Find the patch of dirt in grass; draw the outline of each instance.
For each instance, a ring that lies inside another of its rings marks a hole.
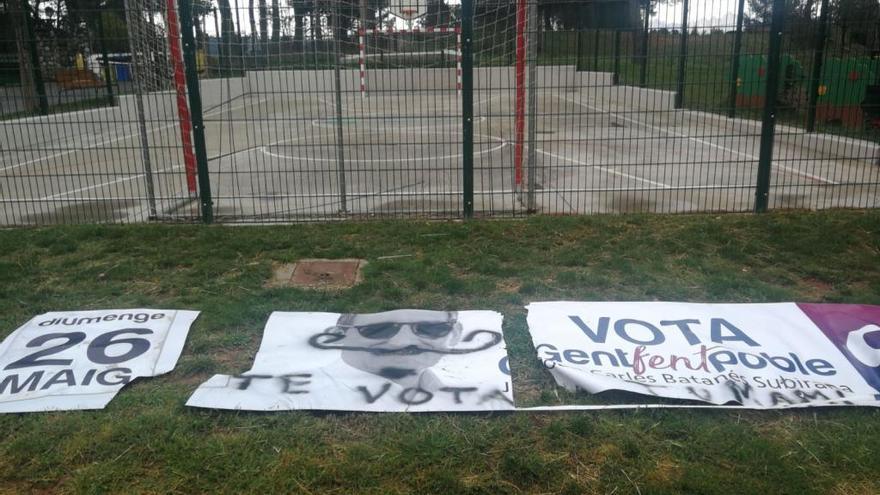
[[[573,466],[569,466],[569,474],[574,480],[579,482],[592,488],[600,481],[601,473],[601,467],[597,464],[593,463],[588,460],[585,463],[577,454],[572,454],[570,461]]]
[[[591,456],[591,462],[599,464],[604,464],[610,461],[619,461],[624,457],[620,448],[618,445],[610,443],[603,443],[594,449]]]
[[[211,357],[215,362],[225,367],[241,364],[243,362],[252,361],[253,357],[250,352],[242,352],[243,350],[239,348],[234,349],[224,349],[213,353]],[[247,346],[251,349],[253,343]]]
[[[818,299],[824,299],[827,294],[831,293],[834,289],[833,284],[814,278],[810,277],[802,280],[802,282],[807,288],[811,298]]]
[[[844,481],[834,486],[830,493],[832,495],[874,495],[880,492],[880,484],[867,481],[854,482]]]
[[[515,279],[500,279],[496,284],[496,289],[500,292],[510,294],[514,294],[518,293],[522,285],[520,281]]]
[[[671,487],[678,482],[682,475],[682,467],[670,457],[664,456],[658,460],[653,469],[646,474],[646,480],[657,486],[664,487]]]

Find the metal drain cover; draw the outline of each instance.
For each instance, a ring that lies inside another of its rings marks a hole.
[[[360,259],[340,259],[336,260],[324,259],[305,259],[292,263],[276,265],[273,269],[272,278],[266,283],[267,287],[295,287],[321,289],[336,289],[352,287],[362,280],[362,268],[368,262]]]

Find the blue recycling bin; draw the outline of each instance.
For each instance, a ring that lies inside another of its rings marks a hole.
[[[126,63],[114,63],[115,73],[117,83],[118,82],[126,82],[131,80],[131,69],[130,64]]]

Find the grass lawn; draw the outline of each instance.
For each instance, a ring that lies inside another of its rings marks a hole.
[[[126,388],[104,411],[0,415],[0,492],[72,492],[451,493],[715,493],[872,494],[880,491],[880,410],[863,408],[760,412],[696,410],[484,414],[236,413],[185,408],[184,402],[197,385],[215,373],[236,373],[249,368],[271,310],[373,311],[407,307],[434,309],[494,309],[503,313],[518,405],[643,402],[647,399],[621,393],[573,396],[555,388],[551,376],[539,367],[527,333],[523,305],[534,300],[828,301],[880,304],[880,212],[835,212],[758,215],[606,216],[461,223],[387,222],[267,227],[207,227],[195,225],[75,226],[0,231],[0,335],[4,336],[36,314],[52,310],[140,307],[202,309],[176,370],[163,377],[139,381]],[[362,285],[337,293],[263,288],[272,264],[305,257],[369,259]]]

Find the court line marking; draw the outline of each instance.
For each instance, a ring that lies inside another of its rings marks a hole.
[[[618,171],[602,166],[593,164],[589,164],[561,155],[556,154],[536,148],[535,151],[554,158],[565,160],[578,165],[590,168],[594,168],[610,174],[615,175],[629,179],[639,181],[666,189],[673,188],[670,185]]]
[[[351,163],[420,162],[424,161],[439,160],[458,158],[462,156],[460,152],[458,153],[443,155],[435,155],[424,157],[402,158],[366,159],[353,159],[346,157],[344,162]],[[303,138],[295,138],[293,139],[279,141],[260,147],[259,151],[269,156],[280,159],[293,160],[307,162],[337,162],[338,158],[310,158],[297,156],[293,156],[270,152],[265,148],[284,143],[290,143],[302,140]],[[500,150],[510,143],[501,138],[495,136],[479,134],[474,134],[475,137],[482,137],[496,140],[499,144],[494,147],[474,153],[476,155],[482,155],[494,152]],[[373,134],[371,132],[365,131],[352,134],[353,135]],[[399,133],[406,133],[405,130]],[[459,143],[448,143],[451,144],[461,144]]]
[[[49,155],[32,159],[24,162],[0,168],[0,172],[12,170],[35,163],[56,158],[74,153],[78,151],[83,151],[93,149],[103,145],[112,143],[131,138],[139,135],[140,131],[92,144],[85,147],[59,152]],[[213,115],[219,112],[235,110],[259,104],[268,100],[268,97],[263,99],[250,103],[227,109],[219,108],[209,112],[205,112],[203,116]],[[158,131],[167,129],[172,127],[179,126],[178,122],[157,127],[152,127],[147,131],[149,135]],[[6,150],[9,152],[15,150]]]
[[[573,103],[577,105],[607,114],[612,117],[672,136],[688,139],[704,145],[757,161],[760,157],[722,146],[703,139],[697,138],[659,127],[626,117],[617,113],[577,101],[558,94],[555,94],[557,98]],[[840,185],[840,183],[823,177],[805,172],[783,165],[777,163],[772,166],[802,177],[832,185]]]
[[[442,128],[446,129],[452,127],[461,126],[461,115],[455,115],[440,117],[443,119],[452,122],[440,124],[435,123],[428,125],[390,125],[386,120],[393,119],[399,122],[404,118],[389,116],[373,116],[362,115],[354,117],[343,117],[343,120],[352,121],[362,120],[368,122],[376,122],[384,127],[373,131],[376,132],[383,131],[389,127],[396,132],[400,130],[417,130]],[[336,117],[328,117],[321,119],[311,119],[311,126],[322,129],[334,129],[338,126],[335,122]],[[485,117],[479,116],[473,119],[474,123],[486,121]],[[425,118],[425,116],[413,116],[412,119],[420,119]],[[429,119],[439,120],[440,118],[436,117],[426,117]]]
[[[137,175],[122,178],[98,184],[88,186],[73,190],[63,192],[52,195],[39,198],[39,200],[48,200],[57,199],[68,195],[86,191],[115,184],[129,181],[141,178],[145,176],[145,172]],[[180,165],[175,165],[177,166],[168,167],[151,172],[155,174],[161,173],[177,169],[184,168]],[[117,198],[121,200],[126,198]]]
[[[115,184],[129,181],[141,178],[147,175],[144,171],[142,173],[132,176],[96,184],[81,188],[62,192],[40,198],[36,201],[42,201],[56,199],[69,195]],[[168,167],[152,172],[154,174],[170,171],[183,168],[182,164],[177,166]],[[235,107],[226,110],[231,110],[243,108],[251,105],[258,104],[268,99],[264,98],[256,102]],[[169,124],[168,126],[177,125],[175,124]],[[211,112],[204,114],[207,115]]]

